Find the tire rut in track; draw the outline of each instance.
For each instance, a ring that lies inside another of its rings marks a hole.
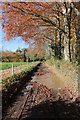
[[[28,86],[29,85],[33,86],[29,89],[25,89],[26,85],[25,85],[24,89],[20,92],[21,96],[20,94],[17,100],[18,101],[14,103],[13,108],[12,106],[8,109],[7,113],[9,113],[5,115],[4,120],[14,119],[15,120],[27,120],[29,118],[80,118],[79,107],[75,104],[77,103],[72,103],[73,96],[72,98],[72,96],[69,92],[69,91],[62,89],[49,89],[44,85],[40,84],[36,82],[29,82]]]

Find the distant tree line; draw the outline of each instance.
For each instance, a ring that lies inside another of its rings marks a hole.
[[[0,59],[3,61],[1,62],[25,62],[30,61],[28,62],[34,61],[43,60],[44,59],[43,55],[41,58],[41,56],[37,56],[37,54],[32,52],[32,51],[30,48],[29,50],[25,48],[22,49],[22,51],[19,47],[16,51],[16,52],[5,50],[6,51],[2,51],[2,55]],[[30,52],[31,52],[31,53],[30,54]]]

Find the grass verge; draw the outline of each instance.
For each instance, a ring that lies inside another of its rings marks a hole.
[[[22,78],[30,71],[41,62],[39,61],[35,62],[33,62],[29,63],[29,64],[28,68],[23,69],[22,72],[14,74],[14,75],[2,80],[2,90],[7,91],[8,91],[9,87],[13,84],[15,83],[19,83],[21,78]]]

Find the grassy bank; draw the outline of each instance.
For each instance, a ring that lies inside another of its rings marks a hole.
[[[21,79],[30,71],[41,62],[39,61],[37,62],[33,62],[29,63],[28,68],[23,69],[22,72],[14,74],[14,75],[2,80],[2,89],[6,91],[7,91],[9,87],[13,84],[18,83],[20,82],[20,78]]]
[[[22,65],[27,65],[27,62],[0,62],[0,70],[3,69],[1,70],[7,69],[12,67],[12,63],[14,66],[15,67]]]
[[[77,94],[78,88],[77,73],[77,68],[76,64],[73,65],[72,63],[64,61],[65,60],[51,59],[49,60],[47,60],[46,63],[48,66],[49,67],[50,67],[53,72],[55,72],[58,77],[64,81],[66,88],[72,90],[70,91],[75,93],[73,94]]]

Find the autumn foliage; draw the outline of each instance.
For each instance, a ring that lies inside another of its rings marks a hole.
[[[40,48],[39,52],[40,52],[42,48],[40,47],[45,43],[47,43],[51,48],[53,52],[54,50],[54,56],[58,56],[60,59],[63,53],[64,54],[65,60],[69,60],[72,61],[75,57],[77,58],[79,51],[78,33],[77,33],[79,25],[78,23],[79,21],[79,16],[80,6],[79,8],[80,1],[79,3],[75,2],[53,2],[5,2],[3,3],[2,4],[2,22],[3,30],[6,34],[6,39],[9,40],[18,36],[21,36],[23,40],[29,44],[30,43],[34,44],[36,47],[36,45]],[[64,53],[65,51],[65,55]]]
[[[25,62],[30,61],[28,62],[35,61],[36,61],[44,59],[45,53],[46,52],[42,50],[42,52],[40,49],[36,48],[29,47],[28,49],[24,48],[21,50],[18,48],[16,51],[16,52],[5,50],[6,51],[2,51],[2,55],[1,58],[2,62]],[[25,51],[25,55],[24,53],[24,50],[26,50],[28,51]],[[41,52],[40,53],[40,51],[41,51]]]
[[[24,62],[24,57],[22,53],[18,52],[14,52],[6,50],[7,51],[3,51],[2,58],[2,62]]]

